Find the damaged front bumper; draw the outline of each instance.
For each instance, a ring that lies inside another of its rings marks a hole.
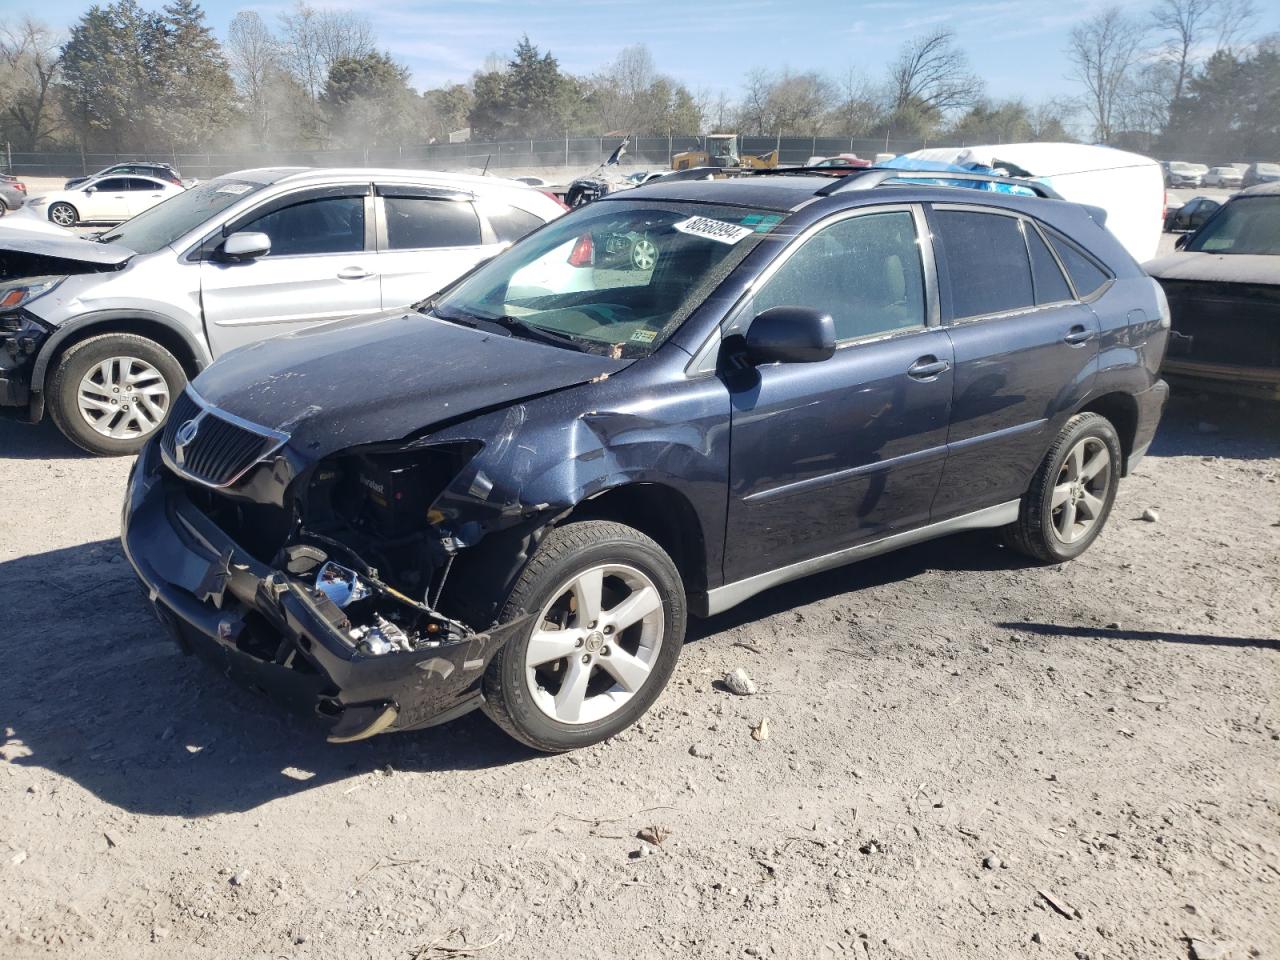
[[[0,314],[0,408],[29,408],[32,395],[32,373],[38,353],[51,334],[48,327],[21,311]]]
[[[486,632],[472,632],[413,650],[366,656],[334,623],[334,610],[312,584],[259,562],[199,510],[160,465],[155,443],[144,449],[131,476],[122,519],[122,544],[158,615],[185,652],[195,652],[216,663],[230,675],[327,725],[330,742],[361,739],[384,731],[416,729],[451,720],[481,705],[480,679],[491,657],[523,622],[519,619]]]

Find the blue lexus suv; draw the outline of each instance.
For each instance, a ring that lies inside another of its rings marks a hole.
[[[165,429],[145,447],[132,472],[123,518],[123,544],[163,623],[179,644],[315,716],[333,742],[434,725],[480,707],[510,734],[538,750],[564,751],[608,738],[642,716],[672,676],[690,616],[714,615],[759,592],[809,574],[964,529],[991,528],[1032,562],[1057,563],[1077,557],[1102,533],[1119,485],[1148,449],[1168,392],[1158,375],[1171,320],[1162,292],[1104,227],[1102,211],[1068,203],[1024,180],[873,170],[785,172],[715,181],[659,182],[589,204],[540,229],[412,309],[333,322],[233,351],[204,371],[175,403]]]

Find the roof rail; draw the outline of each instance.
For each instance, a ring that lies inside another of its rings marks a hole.
[[[955,180],[957,186],[962,186],[964,182],[996,183],[1020,187],[1031,191],[1039,197],[1050,199],[1061,199],[1060,195],[1049,186],[1033,180],[963,171],[941,171],[870,167],[852,170],[817,191],[817,195],[827,196],[848,190],[860,190],[871,189],[893,180],[907,181],[918,180]]]

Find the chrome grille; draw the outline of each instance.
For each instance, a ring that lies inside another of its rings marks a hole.
[[[175,402],[161,437],[161,447],[166,463],[176,472],[207,486],[224,487],[231,485],[254,465],[277,450],[288,439],[287,435],[249,423],[201,402],[188,387]]]

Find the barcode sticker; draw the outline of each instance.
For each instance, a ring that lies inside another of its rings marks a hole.
[[[753,229],[705,217],[693,217],[686,220],[674,223],[673,226],[677,231],[731,245],[735,244],[753,233]]]

